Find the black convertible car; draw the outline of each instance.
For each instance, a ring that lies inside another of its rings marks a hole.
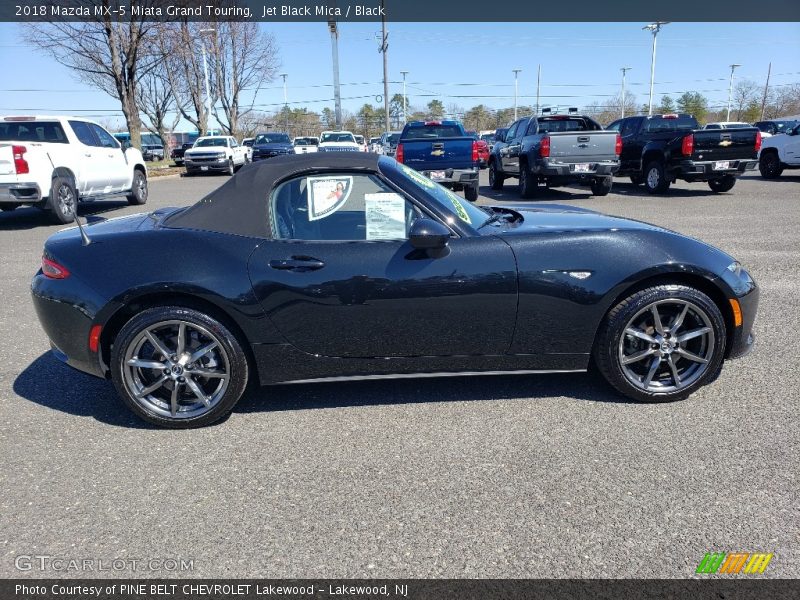
[[[31,284],[36,310],[57,357],[81,371],[111,379],[126,404],[144,420],[171,428],[211,424],[231,411],[250,380],[261,384],[333,379],[511,372],[530,373],[585,371],[593,359],[602,375],[625,396],[647,403],[682,399],[717,376],[725,359],[742,355],[750,349],[759,291],[748,273],[732,257],[697,240],[652,225],[565,206],[477,207],[392,159],[365,153],[315,153],[280,157],[245,167],[230,181],[194,205],[108,220],[85,227],[92,242],[86,245],[77,228],[64,229],[46,241],[41,268]]]

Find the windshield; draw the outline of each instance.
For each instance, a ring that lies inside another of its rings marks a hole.
[[[418,188],[422,189],[430,197],[445,211],[453,216],[448,219],[448,223],[454,223],[456,218],[476,229],[485,222],[490,213],[467,201],[458,195],[407,166],[388,159],[385,164],[381,162],[381,169],[387,173],[392,179],[400,178]]]
[[[216,137],[214,138],[210,138],[200,139],[195,142],[195,147],[227,147],[227,139],[220,137]]]
[[[356,135],[355,138],[356,142],[360,144],[363,144],[364,142],[364,137],[359,135]]]
[[[749,128],[752,126],[746,123],[728,123],[723,126],[724,128],[729,129],[734,129]]]
[[[283,143],[287,144],[291,143],[287,134],[281,134],[277,133],[275,134],[262,134],[258,135],[255,139],[255,145],[277,143]]]
[[[491,143],[495,141],[495,135],[493,134],[484,134],[481,136],[481,140]]]
[[[324,143],[334,142],[341,143],[355,143],[355,139],[351,133],[325,133],[322,135],[321,142]]]
[[[393,145],[395,145],[399,142],[400,134],[398,133],[393,133],[388,136],[388,142]]]

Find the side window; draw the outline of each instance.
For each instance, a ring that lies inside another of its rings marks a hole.
[[[87,123],[80,121],[74,121],[70,120],[69,124],[79,141],[85,145],[90,146],[98,146],[99,144]]]
[[[622,127],[620,131],[622,137],[632,135],[636,132],[638,125],[639,119],[629,119],[622,122]]]
[[[606,127],[606,130],[611,130],[615,131],[620,132],[622,123],[622,121],[615,121]]]
[[[342,172],[300,177],[288,180],[277,187],[270,198],[270,224],[274,239],[320,241],[362,241],[407,239],[410,225],[420,214],[413,204],[385,184],[377,176]]]
[[[527,128],[526,134],[524,135],[535,135],[537,130],[537,119],[533,118],[529,121]]]
[[[510,142],[512,140],[516,137],[516,133],[519,126],[519,122],[515,122],[511,126],[506,133],[506,142]]]
[[[238,142],[234,139],[230,139],[229,142],[230,147],[234,148],[238,147]]]
[[[106,148],[118,148],[119,145],[116,139],[103,128],[95,124],[90,124],[90,126],[99,140],[99,145]]]

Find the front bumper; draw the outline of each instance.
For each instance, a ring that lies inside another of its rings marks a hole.
[[[187,171],[226,171],[229,167],[228,157],[222,157],[215,159],[210,159],[196,160],[188,157],[184,157],[184,165]]]
[[[31,182],[22,182],[18,183],[0,184],[0,203],[7,203],[14,204],[38,202],[42,199],[41,191],[37,183]]]
[[[758,307],[760,292],[759,288],[754,284],[753,288],[747,293],[736,298],[740,306],[742,317],[742,325],[734,328],[733,334],[730,339],[730,347],[727,352],[727,358],[737,358],[745,356],[753,349],[755,341],[755,337],[753,329]]]
[[[747,171],[753,170],[758,167],[758,159],[745,159],[743,160],[715,161],[681,161],[673,173],[679,177],[688,181],[705,181],[712,179],[720,178],[727,175],[740,175]],[[724,162],[728,163],[728,167],[723,169],[715,169],[719,162]]]
[[[267,151],[269,152],[260,153],[256,154],[254,151],[252,158],[252,161],[255,162],[279,156],[283,156],[292,154],[294,152],[273,152]]]

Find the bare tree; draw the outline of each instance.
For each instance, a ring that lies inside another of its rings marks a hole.
[[[745,119],[745,114],[752,105],[760,100],[763,88],[758,84],[751,80],[745,79],[738,81],[734,88],[732,98],[732,108],[736,112],[735,120],[739,121]]]
[[[166,71],[166,61],[161,61],[157,66],[147,72],[141,77],[137,90],[137,102],[140,110],[148,118],[144,124],[147,129],[158,136],[166,149],[170,144],[170,135],[180,121],[180,113],[175,110],[175,98],[169,83]],[[168,121],[171,114],[172,120]]]
[[[119,99],[131,138],[132,146],[141,147],[141,121],[137,107],[137,87],[140,76],[148,71],[158,59],[145,53],[146,41],[155,25],[131,14],[120,18],[110,11],[102,16],[87,17],[84,21],[47,23],[31,22],[23,25],[24,40],[74,72],[76,78]],[[109,0],[86,0],[80,3],[86,5],[94,16],[94,6],[111,7]],[[135,0],[131,3],[144,6],[153,3],[148,0]]]
[[[211,36],[211,67],[213,71],[213,87],[222,107],[221,113],[215,108],[214,115],[222,127],[229,135],[239,136],[239,119],[252,111],[258,93],[263,84],[272,81],[280,65],[277,47],[273,36],[261,30],[256,22],[219,22],[214,25],[214,30]],[[242,93],[246,90],[252,93],[249,105],[242,102]]]

